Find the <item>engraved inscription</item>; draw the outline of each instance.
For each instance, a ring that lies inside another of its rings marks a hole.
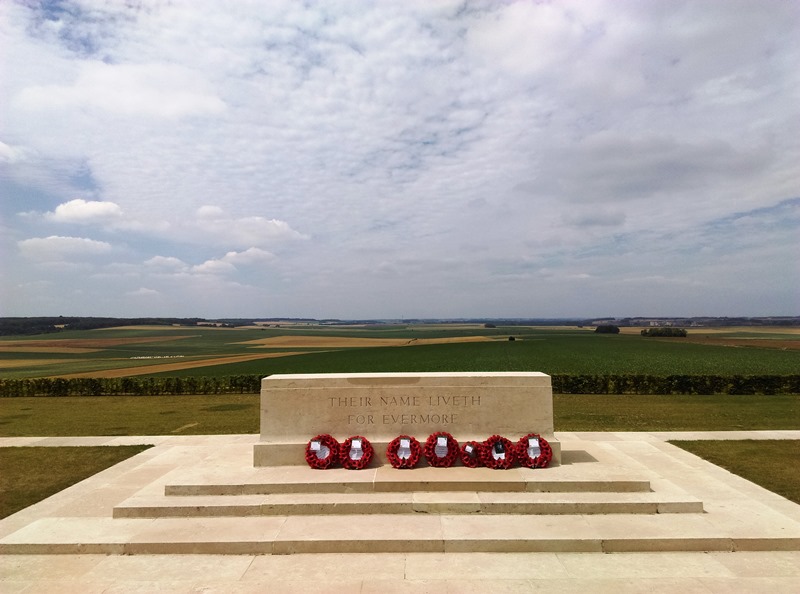
[[[409,414],[389,415],[383,415],[383,424],[448,424],[457,422],[458,415],[454,414],[417,414],[407,413]]]
[[[429,403],[432,406],[480,406],[481,396],[457,395],[437,395],[428,397]]]
[[[371,406],[372,396],[363,396],[361,397],[329,397],[330,407],[367,407]]]
[[[481,406],[481,395],[467,395],[455,393],[451,394],[417,395],[412,394],[371,396],[331,396],[327,398],[329,407],[337,409],[347,409],[347,425],[373,425],[377,424],[388,425],[447,425],[460,422],[458,410],[463,411],[467,408],[476,408]]]
[[[389,397],[385,396],[380,396],[381,404],[385,406],[420,406],[420,396],[393,396]]]
[[[366,414],[356,415],[350,414],[352,415],[348,415],[348,424],[355,424],[362,425],[367,424],[371,425],[374,424],[374,415],[370,414]]]

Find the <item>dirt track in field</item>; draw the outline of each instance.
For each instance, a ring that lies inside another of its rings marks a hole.
[[[16,359],[14,360],[0,360],[0,369],[8,369],[17,367],[40,366],[59,364],[74,361],[71,359]]]
[[[0,345],[0,354],[5,353],[41,353],[64,354],[80,354],[97,352],[103,349],[95,348],[63,347],[33,346],[13,346]]]
[[[109,378],[151,374],[218,365],[263,359],[303,354],[302,352],[281,352],[274,353],[232,356],[208,359],[151,365],[139,367],[126,367],[101,371],[96,371],[62,375],[54,376],[66,378],[97,377],[105,377]]]
[[[743,347],[786,350],[800,350],[800,340],[761,339],[757,338],[746,339],[740,338],[730,338],[707,336],[692,336],[691,334],[685,338],[675,339],[668,339],[671,340],[700,344],[733,347]]]

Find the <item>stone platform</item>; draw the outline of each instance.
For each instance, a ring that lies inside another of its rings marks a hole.
[[[800,507],[648,434],[558,434],[563,449],[562,465],[553,468],[497,470],[456,467],[397,470],[385,465],[354,472],[342,469],[316,470],[300,466],[252,467],[251,451],[259,436],[224,436],[161,438],[159,445],[0,522],[0,553],[5,555],[56,554],[222,554],[509,553],[558,552],[588,553],[678,551],[800,551]]]

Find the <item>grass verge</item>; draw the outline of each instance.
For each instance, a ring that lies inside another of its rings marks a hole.
[[[29,436],[67,436],[174,435],[246,434],[259,432],[259,410],[260,402],[258,394],[233,394],[227,395],[153,396],[70,397],[0,398],[0,436],[14,437]]]
[[[800,458],[800,440],[728,440],[722,441],[705,440],[701,441],[673,441],[669,442],[731,472],[780,495],[800,505],[800,475],[797,471],[797,463]]]
[[[754,396],[720,395],[584,395],[558,394],[554,396],[554,418],[556,431],[721,431],[744,430],[791,430],[800,429],[800,395],[762,395]]]
[[[40,436],[250,434],[259,432],[259,394],[222,395],[0,398],[0,437]],[[576,395],[556,394],[554,398],[555,428],[561,431],[785,430],[800,429],[800,395],[744,396],[722,395],[703,396],[691,395],[653,396],[641,395]]]
[[[18,447],[0,448],[0,518],[6,517],[134,455],[152,446],[146,445],[131,446],[49,447]]]

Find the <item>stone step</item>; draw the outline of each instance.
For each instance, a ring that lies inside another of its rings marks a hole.
[[[736,517],[712,519],[709,514],[589,515],[454,515],[420,514],[402,516],[377,514],[361,516],[319,515],[193,518],[124,519],[78,517],[41,518],[0,540],[0,554],[261,554],[399,552],[596,552],[800,550],[800,530],[762,523],[760,518]]]
[[[443,514],[520,514],[525,515],[699,513],[703,512],[702,502],[692,496],[660,494],[650,492],[616,493],[591,492],[565,493],[431,491],[425,492],[351,493],[283,493],[267,495],[160,497],[135,496],[114,507],[113,518],[193,517],[282,515],[407,514],[420,513]]]
[[[392,492],[506,492],[555,493],[604,492],[608,493],[651,492],[649,480],[600,479],[586,480],[551,479],[531,480],[516,480],[512,477],[502,477],[499,471],[488,471],[498,473],[488,478],[477,476],[481,469],[475,469],[475,479],[449,480],[440,476],[435,480],[404,478],[395,475],[389,480],[356,481],[352,480],[302,481],[253,482],[209,484],[167,484],[164,493],[169,496],[219,496],[264,495],[287,493],[369,493]],[[406,475],[413,474],[413,471],[394,471]],[[324,470],[316,474],[325,474]]]

